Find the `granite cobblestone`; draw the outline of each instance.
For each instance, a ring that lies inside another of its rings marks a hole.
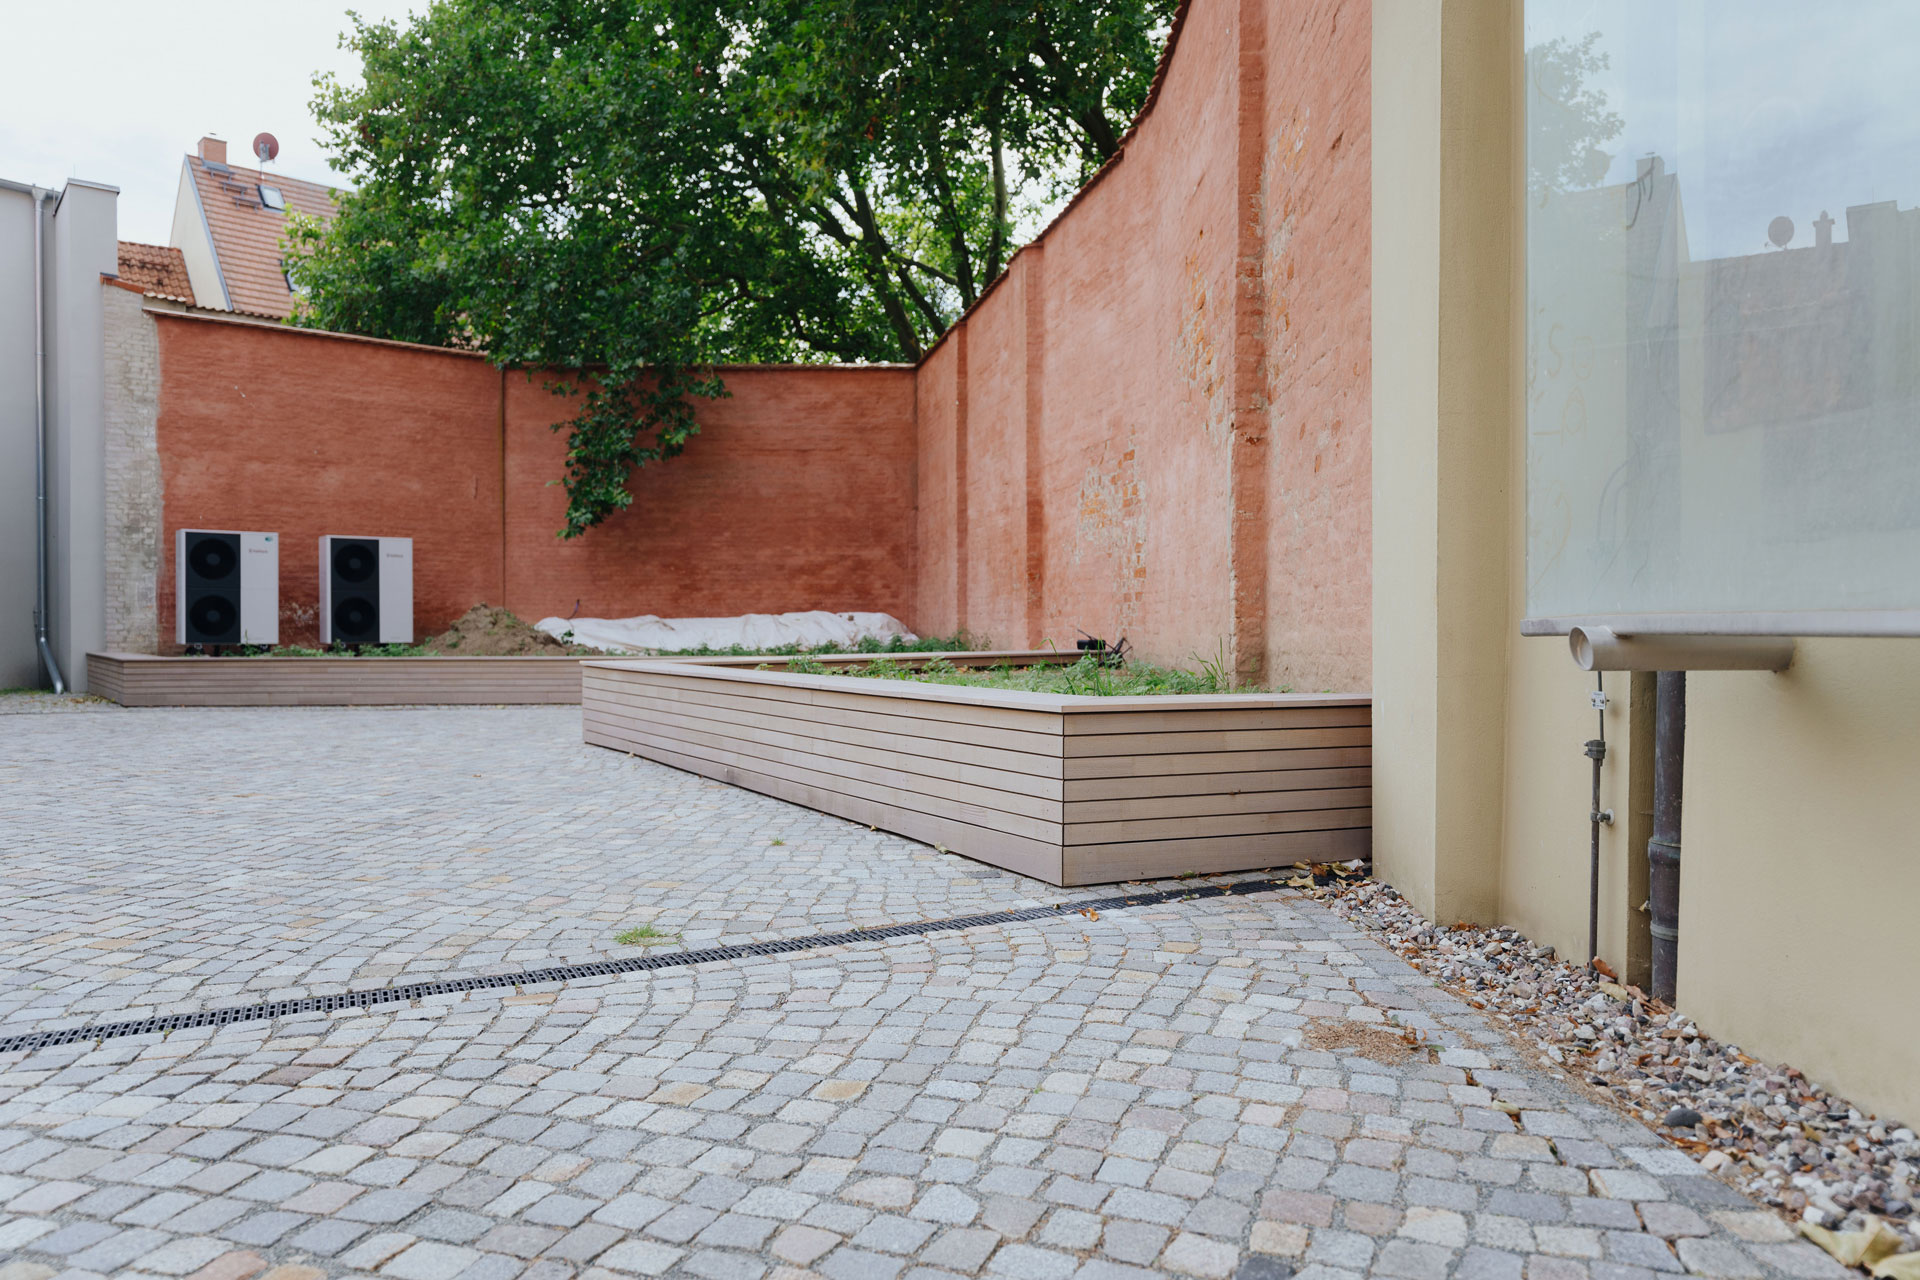
[[[220,1280],[552,1280],[674,1275],[779,1280],[971,1276],[1096,1280],[1149,1274],[1259,1280],[1648,1280],[1664,1274],[1839,1280],[1841,1269],[1648,1131],[1537,1068],[1481,1016],[1308,898],[1267,892],[615,976],[0,1055],[0,1275],[41,1280],[65,1271]],[[579,744],[571,711],[475,708],[228,712],[153,711],[40,717],[0,742],[0,773],[32,802],[0,822],[0,1026],[15,1029],[621,954],[611,934],[643,921],[690,942],[779,937],[1105,893],[1058,890],[769,799]],[[1358,1032],[1415,1029],[1432,1051],[1382,1048]],[[227,774],[206,767],[220,745],[244,739],[249,762]]]

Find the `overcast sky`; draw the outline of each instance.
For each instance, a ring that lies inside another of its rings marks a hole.
[[[75,176],[118,186],[120,238],[167,244],[182,158],[204,133],[226,138],[236,162],[247,163],[249,141],[260,131],[272,132],[282,145],[276,168],[289,176],[338,182],[322,152],[309,106],[316,71],[357,72],[357,63],[338,45],[349,7],[370,20],[424,9],[427,0],[294,0],[277,4],[231,0],[54,0],[8,7],[8,53],[0,79],[0,177],[55,187]]]

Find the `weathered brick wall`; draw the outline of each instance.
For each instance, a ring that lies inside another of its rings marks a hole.
[[[156,426],[161,372],[154,320],[145,312],[140,294],[103,281],[102,292],[106,379],[104,388],[106,645],[113,650],[154,653],[159,637],[155,584],[161,571],[162,484]]]
[[[961,629],[965,605],[963,548],[966,540],[966,367],[967,341],[964,324],[928,354],[915,373],[916,452],[916,503],[912,561],[913,625],[929,633],[951,634]]]
[[[722,369],[730,396],[695,404],[701,429],[680,457],[639,471],[632,483],[634,503],[577,539],[562,542],[554,536],[564,523],[565,491],[551,482],[564,473],[566,434],[551,428],[571,410],[536,381],[516,372],[505,376],[505,583],[498,598],[524,619],[569,615],[577,602],[583,616],[715,616],[817,609],[911,614],[909,558],[914,526],[914,371],[907,367]]]
[[[1225,656],[1265,683],[1361,690],[1369,684],[1369,8],[1357,0],[1215,0],[1188,8],[1154,102],[1107,171],[1070,206],[921,367],[921,498],[916,586],[923,609],[1001,644],[1071,643],[1077,630],[1129,638],[1142,654],[1181,665]]]
[[[262,530],[280,534],[281,642],[312,645],[318,638],[318,538],[324,534],[412,537],[415,541],[415,624],[422,635],[440,629],[476,602],[495,599],[501,576],[500,373],[474,356],[267,326],[156,312],[162,379],[157,425],[165,492],[161,574],[156,585],[163,652],[171,650],[174,633],[173,534],[180,528]]]
[[[311,638],[320,532],[415,536],[419,630],[432,631],[478,600],[499,601],[523,615],[722,614],[808,608],[889,610],[929,634],[963,629],[998,644],[1072,643],[1077,630],[1129,638],[1143,655],[1179,664],[1223,657],[1262,681],[1309,689],[1365,689],[1369,671],[1369,10],[1363,0],[1211,0],[1188,7],[1152,103],[1118,156],[917,368],[728,370],[731,398],[698,406],[703,429],[684,456],[637,477],[635,506],[578,540],[561,544],[563,439],[549,428],[567,409],[537,385],[460,354],[182,318],[162,318],[159,441],[167,494],[164,539],[183,524],[281,530],[284,638]],[[171,636],[169,543],[162,542],[157,620]]]
[[[1260,156],[1260,205],[1264,222],[1261,303],[1264,332],[1267,451],[1267,650],[1271,679],[1304,690],[1369,688],[1371,681],[1370,8],[1353,0],[1294,0],[1272,8],[1267,38],[1266,117]]]
[[[318,539],[324,533],[414,538],[416,633],[430,635],[478,602],[501,603],[529,621],[553,614],[683,616],[818,609],[911,613],[914,468],[914,371],[903,367],[724,370],[732,396],[696,406],[702,428],[682,457],[637,475],[634,504],[577,540],[562,542],[565,435],[550,429],[569,407],[519,372],[504,373],[472,355],[332,335],[161,313],[157,316],[160,362],[157,433],[166,496],[163,541],[151,570],[129,563],[125,582],[141,584],[167,650],[173,634],[173,532],[194,527],[270,530],[281,534],[281,640],[291,644],[317,641]]]

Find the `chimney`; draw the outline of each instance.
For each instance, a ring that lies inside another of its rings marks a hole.
[[[211,136],[203,136],[198,143],[199,156],[205,163],[224,166],[227,162],[227,145],[225,141]]]

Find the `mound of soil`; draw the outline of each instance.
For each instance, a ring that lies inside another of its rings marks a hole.
[[[505,609],[482,603],[474,606],[444,632],[420,642],[431,654],[451,656],[530,656],[593,655],[599,652],[581,645],[568,645],[540,631]]]

